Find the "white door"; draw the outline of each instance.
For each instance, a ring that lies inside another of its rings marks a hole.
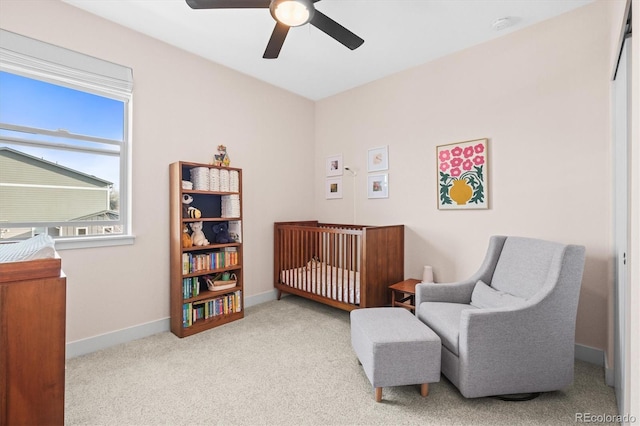
[[[623,44],[619,65],[613,85],[614,155],[614,234],[615,248],[614,305],[614,362],[615,390],[619,413],[627,413],[628,409],[624,394],[625,388],[625,365],[626,343],[625,335],[628,325],[626,320],[627,316],[626,304],[628,296],[627,292],[628,222],[628,172],[629,150],[629,101],[631,85],[630,37]]]

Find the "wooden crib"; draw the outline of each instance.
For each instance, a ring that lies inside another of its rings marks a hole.
[[[324,224],[317,221],[301,221],[299,222],[279,222],[274,224],[274,285],[278,292],[278,300],[284,292],[307,298],[335,307],[346,310],[369,307],[384,306],[389,304],[389,285],[402,281],[404,274],[404,225],[374,227],[354,225]]]

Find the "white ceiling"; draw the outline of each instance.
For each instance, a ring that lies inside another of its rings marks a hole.
[[[268,9],[241,9],[193,10],[182,0],[61,0],[67,3],[238,71],[313,100],[318,100],[326,97],[509,33],[590,3],[595,0],[323,0],[315,3],[316,8],[365,40],[362,46],[353,52],[311,25],[291,28],[278,59],[263,59],[262,55],[275,25]],[[498,32],[491,26],[498,18],[510,17],[512,26]]]

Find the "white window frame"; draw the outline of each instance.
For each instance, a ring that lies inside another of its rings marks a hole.
[[[132,143],[133,77],[131,68],[126,67],[43,42],[8,31],[0,29],[0,70],[10,73],[122,101],[125,103],[124,131],[120,154],[120,220],[118,224],[123,230],[122,234],[112,235],[106,234],[60,238],[56,239],[56,249],[68,249],[133,244],[135,239],[132,229],[132,167],[131,163]],[[37,226],[51,226],[45,223]]]

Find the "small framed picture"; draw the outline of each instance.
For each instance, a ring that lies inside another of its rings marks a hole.
[[[326,194],[326,199],[339,199],[343,198],[342,193],[342,177],[335,177],[331,178],[326,178],[326,186],[325,190]]]
[[[382,174],[368,175],[368,185],[367,190],[368,198],[388,198],[388,176],[387,172]]]
[[[379,171],[388,170],[389,166],[388,157],[388,146],[382,146],[384,147],[373,148],[368,150],[368,157],[367,168],[368,172],[375,172]]]
[[[326,176],[339,176],[343,175],[343,158],[341,154],[327,157],[326,162]]]

